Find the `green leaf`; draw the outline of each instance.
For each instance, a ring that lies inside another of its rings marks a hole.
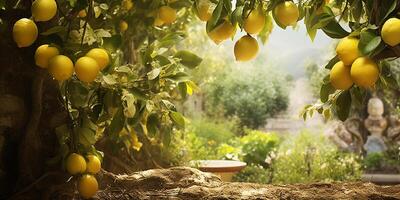
[[[185,127],[185,122],[184,118],[181,113],[172,111],[171,110],[170,114],[169,114],[172,120],[178,127],[183,128]]]
[[[119,108],[113,118],[111,122],[109,128],[108,126],[108,131],[109,135],[112,135],[119,134],[123,128],[125,124],[125,117],[122,108]]]
[[[360,40],[358,48],[363,55],[368,55],[374,51],[380,44],[382,40],[380,36],[375,34],[375,31],[373,30],[365,30],[361,32],[360,36]]]
[[[261,41],[264,45],[268,40],[269,36],[271,33],[273,29],[273,20],[271,15],[267,13],[266,18],[263,30],[259,33],[258,38],[260,38]]]
[[[192,69],[196,67],[202,62],[202,58],[201,58],[194,54],[188,51],[182,50],[177,52],[174,57],[179,59],[181,60],[180,62],[187,67]]]
[[[327,34],[329,37],[337,39],[343,38],[349,35],[349,34],[346,30],[341,27],[339,23],[335,20],[331,20],[330,23],[329,23],[324,27],[322,29],[326,35]]]
[[[345,121],[348,117],[349,115],[352,102],[350,91],[346,90],[347,91],[343,91],[338,97],[336,101],[336,113],[338,117],[341,121]]]
[[[217,5],[212,14],[212,15],[211,19],[207,22],[206,27],[207,32],[209,32],[213,30],[218,24],[218,23],[220,20],[221,15],[223,7],[224,1],[222,0],[220,0]]]
[[[187,96],[187,86],[185,82],[180,82],[178,85],[178,89],[183,99],[185,99]]]
[[[332,69],[332,68],[336,63],[340,61],[339,57],[336,55],[335,57],[331,59],[325,67],[325,69]]]
[[[149,80],[153,80],[158,77],[161,71],[161,68],[156,68],[151,71],[147,73],[148,79]]]
[[[76,131],[78,135],[79,143],[84,146],[87,147],[88,147],[95,144],[96,143],[96,139],[95,136],[96,132],[88,128],[82,127],[80,127],[76,129]]]
[[[86,107],[88,103],[88,99],[90,92],[90,90],[84,85],[79,81],[69,81],[68,88],[68,94],[69,100],[70,100],[73,107],[77,108],[82,107]]]
[[[156,114],[150,114],[152,115],[148,115],[150,116],[148,117],[146,126],[149,134],[152,137],[154,137],[159,131],[158,127],[160,123]]]
[[[64,124],[60,126],[55,129],[55,132],[57,136],[59,144],[61,145],[66,143],[69,140],[71,133],[69,129],[67,124]]]
[[[329,95],[333,93],[334,91],[335,93],[335,90],[331,84],[330,83],[326,83],[322,85],[320,91],[320,98],[321,102],[325,103],[326,102],[328,101],[329,97]]]
[[[173,75],[165,76],[164,78],[170,79],[170,80],[178,82],[184,82],[190,80],[190,76],[187,73],[183,72],[179,72]]]

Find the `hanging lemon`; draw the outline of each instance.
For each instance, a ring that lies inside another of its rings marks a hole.
[[[75,71],[76,75],[80,81],[84,82],[89,83],[95,80],[100,70],[99,66],[96,61],[96,60],[90,57],[85,56],[78,59],[75,64]]]
[[[88,57],[90,57],[96,60],[100,69],[101,70],[102,70],[110,63],[110,59],[108,53],[105,49],[99,48],[93,48],[95,49],[91,49],[86,55]]]
[[[255,10],[251,11],[247,18],[245,19],[244,24],[244,30],[249,34],[256,34],[260,33],[263,29],[265,24],[266,18],[265,14],[259,9],[253,9]]]
[[[97,193],[98,189],[98,183],[96,179],[93,175],[85,174],[79,179],[78,184],[78,191],[81,196],[85,199],[87,199],[91,198]]]
[[[174,22],[176,20],[177,16],[176,10],[168,6],[162,6],[158,11],[158,15],[159,19],[163,21],[166,24],[170,24]]]
[[[35,56],[34,55],[36,65],[42,68],[47,68],[50,59],[57,55],[59,55],[59,52],[57,48],[56,47],[52,47],[47,44],[45,44],[40,46],[36,49]]]
[[[247,61],[251,60],[256,57],[259,49],[258,45],[257,40],[252,37],[248,35],[246,35],[237,41],[234,47],[234,53],[237,61]]]
[[[66,56],[62,55],[58,55],[56,56],[55,56],[49,60],[49,66],[48,64],[49,71],[55,79],[59,81],[63,81],[69,79],[72,75],[74,71],[73,62]]]
[[[54,17],[56,15],[57,11],[57,4],[55,0],[35,0],[32,4],[31,9],[32,15],[35,21],[48,21]]]
[[[276,19],[280,24],[284,26],[288,26],[292,25],[296,23],[299,17],[299,11],[296,5],[291,1],[286,1],[277,5],[274,9],[274,13],[276,17]]]
[[[333,67],[330,72],[330,80],[331,84],[335,89],[340,90],[346,90],[350,88],[353,84],[353,82],[350,75],[350,70],[351,66],[345,66],[343,62],[342,61],[338,61]]]
[[[66,170],[72,175],[74,175],[85,172],[86,168],[86,162],[83,156],[76,153],[73,153],[69,155],[66,160]]]
[[[36,24],[31,20],[26,18],[22,18],[15,23],[13,27],[13,38],[15,42],[16,42],[18,47],[27,47],[33,44],[37,38],[38,36],[38,30]]]

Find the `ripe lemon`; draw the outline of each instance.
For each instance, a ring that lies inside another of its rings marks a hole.
[[[360,54],[358,48],[359,40],[356,38],[350,37],[346,37],[342,39],[341,39],[336,48],[336,52],[339,58],[346,66],[350,66],[354,61],[356,59],[360,56]]]
[[[385,43],[391,46],[395,46],[399,44],[400,44],[400,19],[396,18],[389,18],[384,24],[382,28],[381,33],[382,38]]]
[[[49,71],[55,79],[59,81],[63,81],[69,79],[72,75],[74,71],[73,63],[67,56],[61,55],[57,55],[50,59],[49,61],[48,68],[49,66]]]
[[[127,22],[123,20],[121,20],[119,24],[119,28],[120,32],[125,32],[127,30],[129,26]],[[107,56],[108,58],[108,55]]]
[[[355,60],[351,67],[351,77],[355,84],[362,87],[369,88],[375,85],[375,84],[379,77],[379,69],[377,65],[374,61],[369,58],[365,57],[360,57]]]
[[[83,156],[80,155],[76,153],[73,153],[69,155],[66,160],[66,169],[71,175],[75,175],[80,173],[84,173],[86,169],[86,162]]]
[[[176,20],[177,16],[176,10],[168,6],[162,6],[158,11],[158,17],[166,24],[170,24],[174,22]]]
[[[35,0],[32,4],[31,9],[32,15],[35,21],[48,21],[54,17],[57,11],[57,4],[55,0]]]
[[[235,27],[228,21],[224,21],[224,22],[215,28],[210,32],[208,34],[211,39],[217,44],[221,43],[223,41],[232,37],[235,33]]]
[[[286,1],[277,5],[274,9],[274,13],[279,24],[286,26],[294,25],[297,21],[299,17],[299,11],[296,5],[291,1]]]
[[[83,82],[89,83],[95,80],[100,70],[99,66],[96,61],[96,60],[90,57],[85,56],[78,59],[75,64],[75,72],[79,80]]]
[[[338,61],[333,67],[330,72],[330,80],[331,84],[335,89],[340,90],[346,90],[350,88],[353,84],[353,82],[350,75],[350,66],[345,66],[343,62],[342,61]]]
[[[33,44],[37,38],[38,34],[38,30],[36,24],[31,20],[26,18],[22,18],[15,23],[13,27],[13,38],[15,42],[16,42],[18,47],[27,47]]]
[[[248,61],[256,57],[257,54],[259,49],[258,45],[257,40],[252,37],[248,35],[244,36],[237,41],[234,47],[234,53],[237,61]]]
[[[81,18],[85,18],[87,15],[86,10],[84,9],[80,10],[78,13],[78,17]]]
[[[265,24],[266,18],[266,17],[263,12],[259,9],[254,9],[256,10],[251,11],[246,20],[245,18],[244,25],[244,29],[247,33],[252,34],[257,34],[263,30]]]
[[[98,183],[96,179],[93,175],[85,174],[79,179],[78,184],[78,191],[82,198],[83,197],[84,199],[88,199],[94,196],[98,190]]]
[[[127,11],[131,10],[133,7],[134,6],[132,0],[123,0],[121,3],[123,9]]]
[[[59,55],[59,51],[56,47],[52,47],[47,44],[46,44],[39,46],[36,51],[34,56],[36,65],[43,68],[47,68],[49,63],[49,60],[54,57],[54,56]]]
[[[108,53],[105,49],[99,48],[93,48],[95,49],[91,49],[86,55],[88,57],[90,57],[96,60],[100,69],[101,70],[102,70],[110,63],[110,59]]]
[[[86,172],[93,174],[95,174],[99,172],[101,168],[101,163],[98,157],[93,155],[88,155],[87,158],[88,159]]]
[[[212,5],[208,2],[200,4],[199,4],[197,8],[198,16],[201,21],[206,21],[210,20],[212,16],[211,6]]]

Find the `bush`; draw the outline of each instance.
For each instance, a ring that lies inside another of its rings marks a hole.
[[[275,173],[273,183],[305,183],[319,181],[329,182],[332,181],[355,180],[359,179],[361,174],[361,167],[358,156],[348,153],[340,152],[324,135],[312,134],[303,131],[300,135],[291,137],[284,141],[278,151],[276,159],[273,165]]]
[[[226,117],[230,117],[237,116],[239,119],[242,125],[255,129],[265,124],[267,118],[273,116],[281,111],[286,110],[288,103],[288,81],[286,80],[284,75],[271,69],[266,69],[261,66],[246,66],[246,69],[241,69],[235,68],[220,75],[206,87],[206,103],[208,114],[213,115],[217,110],[221,110]]]
[[[243,161],[249,164],[253,164],[265,167],[267,167],[267,163],[265,161],[268,155],[276,151],[280,142],[278,136],[274,133],[265,133],[260,131],[252,130],[247,132],[249,133],[240,139],[242,155],[243,157]]]
[[[238,182],[248,182],[255,183],[266,184],[271,183],[271,172],[263,167],[259,165],[257,165],[251,164],[245,167],[241,172],[237,174],[233,177],[233,181]]]

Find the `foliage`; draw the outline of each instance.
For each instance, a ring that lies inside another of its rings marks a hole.
[[[265,133],[260,131],[250,130],[244,137],[240,138],[241,149],[242,153],[243,161],[249,164],[259,165],[260,166],[267,167],[269,163],[266,163],[266,158],[270,155],[275,153],[279,146],[280,138],[274,133]]]
[[[397,144],[393,147],[389,148],[389,150],[385,152],[381,152],[371,153],[367,154],[363,159],[363,163],[362,161],[363,166],[367,172],[373,172],[384,173],[391,172],[389,173],[397,172],[397,174],[400,170],[399,166],[400,164],[400,150]]]
[[[341,152],[322,135],[312,134],[303,131],[300,135],[288,138],[283,142],[279,149],[273,165],[275,174],[273,182],[278,183],[291,183],[323,181],[332,181],[355,180],[359,179],[361,174],[361,166],[356,155]]]
[[[263,167],[259,165],[251,164],[249,164],[241,171],[233,177],[233,181],[238,182],[250,182],[254,183],[267,184],[271,183],[271,178],[272,178],[271,174],[272,174],[270,170]]]
[[[218,111],[222,110],[226,117],[232,117],[237,116],[242,124],[250,128],[257,128],[265,124],[267,118],[272,116],[286,109],[288,105],[288,85],[285,76],[280,73],[271,69],[266,69],[258,66],[249,67],[245,69],[232,68],[231,71],[226,72],[216,78],[213,82],[209,83],[206,89],[206,101],[207,109],[211,114]]]
[[[323,83],[323,80],[326,75],[327,75],[328,71],[325,69],[320,67],[315,63],[310,63],[305,66],[306,70],[306,75],[308,79],[309,84],[311,89],[312,94],[316,97],[320,96],[319,95],[320,89]]]

